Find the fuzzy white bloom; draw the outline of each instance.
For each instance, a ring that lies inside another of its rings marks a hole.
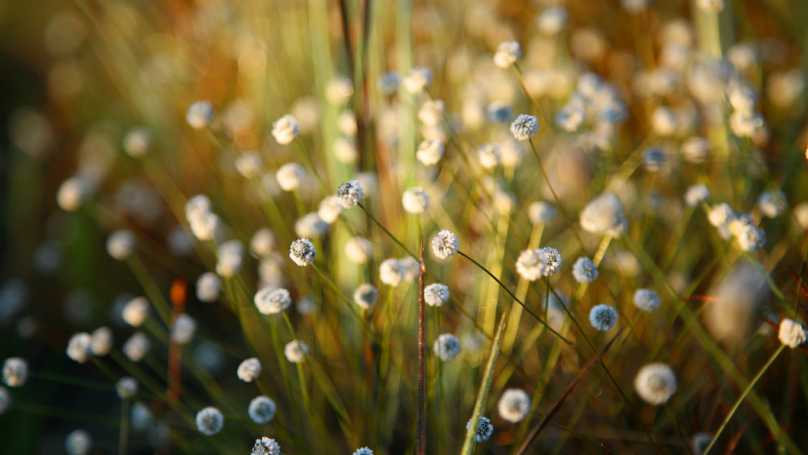
[[[525,114],[521,114],[510,124],[510,130],[514,137],[518,141],[526,141],[530,139],[530,137],[535,136],[538,132],[539,125],[537,117]]]
[[[424,212],[428,206],[430,201],[429,194],[425,191],[423,187],[414,187],[403,192],[402,200],[402,204],[405,211],[412,214],[419,214]]]
[[[247,151],[237,158],[234,164],[237,171],[246,179],[254,179],[259,177],[263,163],[263,159],[260,153],[256,151]]]
[[[544,202],[533,202],[528,208],[528,216],[532,224],[537,225],[546,224],[553,220],[557,213],[556,209],[548,203]]]
[[[346,137],[341,137],[336,139],[333,145],[334,154],[338,161],[345,164],[351,164],[356,162],[358,158],[358,151],[357,151],[355,139]]]
[[[262,228],[255,232],[250,242],[250,252],[256,257],[263,258],[269,255],[274,249],[277,244],[277,240],[273,232],[268,228]]]
[[[214,240],[221,229],[221,223],[220,219],[216,214],[209,212],[201,213],[190,219],[190,227],[193,234],[199,241],[209,241]]]
[[[531,281],[535,281],[544,276],[546,276],[549,267],[547,253],[542,249],[539,248],[535,249],[530,249],[522,251],[518,257],[515,266],[518,273],[525,279]]]
[[[358,264],[363,264],[367,263],[372,254],[373,250],[372,243],[364,237],[358,236],[347,240],[345,248],[346,257],[352,262]]]
[[[298,122],[292,115],[285,115],[271,124],[273,127],[271,133],[279,144],[289,144],[299,135],[300,129]]]
[[[445,260],[453,256],[458,252],[459,240],[456,235],[447,229],[442,229],[432,241],[433,252],[437,258]]]
[[[627,221],[624,216],[623,211],[623,207],[618,197],[611,193],[604,193],[591,201],[580,214],[580,223],[582,228],[589,232],[599,234],[607,234],[613,236],[618,236],[622,234],[627,227]]]
[[[265,287],[257,292],[254,297],[254,302],[260,313],[265,315],[278,314],[285,310],[290,306],[292,302],[290,294],[288,290],[282,288],[278,289],[274,289],[269,287]]]
[[[222,430],[224,423],[224,418],[221,412],[216,407],[206,407],[197,413],[195,420],[198,430],[203,434],[210,436],[217,434]]]
[[[178,344],[186,344],[190,342],[196,332],[197,324],[196,320],[192,317],[185,313],[181,313],[176,319],[172,325],[171,330],[171,340]]]
[[[332,224],[337,220],[343,209],[341,199],[337,196],[329,196],[321,200],[317,214],[321,220],[328,224]]]
[[[423,165],[430,166],[437,164],[440,160],[445,150],[443,142],[437,139],[427,140],[420,143],[416,153],[416,157]]]
[[[685,201],[687,205],[691,207],[695,207],[702,203],[707,201],[710,197],[711,193],[708,188],[705,184],[696,184],[689,187],[685,195]]]
[[[758,200],[758,204],[762,213],[769,218],[775,218],[784,212],[787,205],[785,194],[781,191],[777,190],[769,190],[762,192]]]
[[[568,20],[568,13],[565,7],[559,6],[550,6],[542,11],[542,12],[537,19],[537,26],[542,33],[553,36],[558,34],[567,26]]]
[[[735,212],[733,210],[727,203],[720,203],[712,206],[708,214],[708,220],[710,224],[716,227],[727,225],[736,218]]]
[[[644,169],[649,172],[657,172],[663,169],[666,165],[668,161],[668,156],[664,149],[656,146],[652,146],[645,149],[642,156]]]
[[[739,245],[744,251],[752,252],[761,249],[765,246],[767,239],[765,231],[750,223],[742,222],[737,219],[730,224],[730,231],[735,235]]]
[[[728,97],[730,104],[734,110],[742,111],[748,113],[753,113],[758,100],[758,96],[752,88],[744,84],[734,84],[729,91]]]
[[[555,121],[558,126],[565,131],[570,132],[578,131],[583,125],[586,119],[586,111],[585,106],[580,102],[574,101],[567,104],[556,113]]]
[[[489,439],[493,432],[494,428],[490,421],[487,417],[481,416],[479,418],[478,425],[475,431],[475,440],[478,442],[483,442]],[[474,418],[472,417],[467,424],[466,429],[467,431],[471,431],[471,425],[473,422]]]
[[[351,455],[373,455],[374,453],[370,448],[366,447],[363,447],[358,449]]]
[[[424,125],[432,127],[439,125],[443,118],[445,111],[445,106],[442,100],[432,100],[424,102],[418,112],[418,118]]]
[[[241,362],[237,369],[237,374],[238,378],[245,382],[251,382],[258,378],[262,370],[262,366],[258,358],[250,358]]]
[[[149,315],[149,301],[144,297],[136,297],[128,302],[124,307],[122,313],[122,317],[125,322],[134,327],[140,327]]]
[[[291,163],[287,163],[280,167],[276,173],[276,179],[279,186],[285,191],[290,192],[299,188],[305,176],[305,171],[299,164],[292,162]]]
[[[306,238],[302,238],[291,242],[289,257],[299,266],[307,266],[313,263],[313,262],[316,257],[316,252],[314,244]]]
[[[0,386],[0,415],[3,415],[8,409],[11,406],[12,402],[11,394],[6,387]]]
[[[649,289],[637,289],[634,294],[633,299],[634,305],[641,310],[648,312],[654,312],[661,304],[661,300],[656,291]]]
[[[677,381],[673,370],[667,365],[663,363],[654,363],[643,366],[638,372],[634,383],[637,394],[645,401],[649,404],[656,406],[666,403],[675,392],[677,388]]]
[[[517,41],[507,41],[499,44],[493,60],[496,65],[501,68],[506,69],[512,65],[522,57],[521,47]]]
[[[562,263],[562,258],[559,252],[554,248],[550,247],[546,247],[542,249],[544,253],[547,265],[545,272],[545,276],[549,276],[553,275],[559,271],[561,267]]]
[[[441,334],[435,342],[433,348],[434,353],[443,361],[448,361],[455,358],[461,351],[461,345],[459,339],[452,334]]]
[[[112,331],[107,327],[100,327],[91,333],[92,342],[91,347],[92,354],[98,356],[104,356],[108,354],[112,348],[114,341]]]
[[[407,256],[398,260],[404,269],[404,281],[412,281],[419,277],[420,269],[420,262],[415,258],[411,256]]]
[[[284,350],[284,354],[289,362],[294,363],[302,363],[309,351],[309,346],[299,340],[295,340],[285,345]]]
[[[140,158],[146,155],[151,147],[152,143],[152,139],[150,131],[144,127],[136,127],[129,130],[124,137],[123,142],[123,148],[126,153],[133,158]]]
[[[279,444],[275,440],[265,437],[260,438],[262,439],[257,439],[253,448],[250,455],[281,455],[281,449]]]
[[[239,273],[241,269],[243,261],[244,248],[242,243],[237,240],[230,240],[218,246],[217,251],[218,260],[216,267],[216,273],[224,277],[232,277]]]
[[[765,128],[765,121],[762,115],[756,112],[751,112],[735,110],[730,117],[730,125],[733,133],[738,136],[752,138],[759,132],[761,128]]]
[[[215,274],[211,272],[206,272],[197,279],[196,286],[196,294],[198,299],[203,302],[211,303],[217,300],[219,296],[222,282],[220,278]]]
[[[296,235],[302,238],[319,238],[325,235],[329,229],[329,224],[325,221],[316,213],[308,213],[296,221],[295,226],[294,225]]]
[[[406,90],[412,94],[416,94],[421,92],[432,83],[432,75],[429,68],[421,67],[416,67],[411,69],[403,81],[403,85]]]
[[[215,113],[211,104],[208,100],[203,101],[197,101],[190,106],[186,114],[186,122],[194,129],[200,130],[210,125],[213,121]]]
[[[618,315],[613,307],[604,304],[600,304],[593,307],[590,312],[589,319],[592,326],[600,331],[607,331],[613,328],[616,324],[618,320]]]
[[[385,260],[381,263],[379,271],[380,275],[379,277],[382,283],[395,287],[397,286],[405,279],[406,269],[405,265],[401,263],[398,259],[391,258]]]
[[[666,137],[673,135],[676,131],[679,125],[679,118],[673,110],[667,107],[658,107],[652,115],[650,120],[653,131],[661,136]]]
[[[808,332],[799,322],[786,318],[781,321],[778,333],[778,337],[782,344],[786,345],[793,349],[805,343],[808,338]]]
[[[147,337],[142,332],[136,332],[125,342],[122,348],[125,355],[133,362],[137,362],[141,361],[151,348],[151,343]]]
[[[71,177],[61,184],[57,193],[57,202],[61,209],[70,212],[76,211],[82,204],[90,192],[87,182],[78,177]]]
[[[719,12],[723,10],[725,5],[723,0],[696,0],[697,7],[703,10],[711,12]]]
[[[186,218],[189,222],[194,218],[202,214],[209,213],[212,209],[212,205],[208,197],[204,195],[197,195],[189,198],[184,207],[184,211]]]
[[[527,393],[520,389],[511,388],[504,391],[498,403],[498,410],[501,417],[509,422],[516,423],[522,421],[529,414],[531,405],[531,400]]]
[[[370,284],[365,283],[358,286],[353,295],[355,303],[361,308],[368,309],[376,304],[378,297],[378,290]]]
[[[493,199],[492,204],[494,208],[497,213],[506,215],[511,213],[514,209],[517,203],[516,196],[512,193],[505,191],[498,190],[492,195]]]
[[[364,192],[357,180],[352,180],[348,182],[341,184],[338,189],[337,194],[343,207],[348,209],[358,204],[360,200],[364,197]]]
[[[599,270],[593,261],[587,257],[579,257],[574,264],[572,272],[575,279],[578,283],[584,284],[593,282],[599,275]]]
[[[251,401],[248,410],[249,417],[257,424],[262,425],[267,423],[274,419],[276,413],[277,407],[273,400],[265,396],[258,396]]]
[[[88,455],[93,445],[92,437],[86,431],[79,429],[81,430],[76,430],[68,434],[65,440],[65,450],[68,455]]]
[[[438,283],[434,283],[425,287],[424,292],[424,300],[426,304],[435,307],[440,307],[449,301],[450,297],[450,292],[448,286]]]
[[[501,160],[501,149],[498,143],[488,142],[479,147],[477,151],[478,158],[482,167],[490,170],[497,166]]]
[[[128,399],[133,397],[137,394],[138,390],[138,382],[132,377],[122,377],[116,384],[116,391],[120,399]]]
[[[79,333],[73,334],[68,342],[66,352],[69,358],[79,363],[85,363],[92,355],[92,336],[88,333],[83,332]]]
[[[27,380],[28,374],[28,365],[27,361],[19,357],[12,357],[5,360],[2,369],[2,374],[3,382],[10,387],[20,387],[24,385]]]

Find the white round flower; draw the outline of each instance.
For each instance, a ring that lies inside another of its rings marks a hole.
[[[217,300],[219,296],[221,288],[221,279],[215,274],[211,272],[206,272],[197,279],[196,286],[196,292],[197,298],[201,301],[211,303]]]
[[[544,202],[533,202],[528,208],[528,216],[532,224],[537,225],[546,224],[552,221],[555,217],[557,213],[556,209],[548,203]]]
[[[487,441],[493,433],[494,428],[489,419],[480,415],[477,428],[475,431],[475,439],[478,443],[481,442]],[[467,424],[466,428],[467,432],[471,430],[471,425],[474,419],[472,417]]]
[[[285,345],[284,350],[284,354],[289,362],[294,363],[302,363],[309,351],[309,346],[299,340],[295,340]]]
[[[498,403],[498,410],[501,417],[509,422],[516,423],[522,421],[529,414],[531,405],[531,399],[523,390],[512,388],[504,391]]]
[[[403,193],[402,202],[404,210],[412,214],[419,214],[425,211],[429,204],[429,194],[421,187],[413,187]]]
[[[399,285],[405,279],[406,267],[398,259],[390,258],[382,262],[380,266],[380,275],[379,277],[382,283],[395,287]]]
[[[531,281],[535,281],[544,276],[546,276],[549,267],[547,253],[542,249],[539,248],[535,249],[530,249],[522,251],[518,257],[515,266],[518,273],[525,279]]]
[[[240,272],[243,262],[244,247],[240,241],[236,240],[231,240],[218,246],[217,251],[218,260],[216,267],[216,272],[223,277],[232,277]]]
[[[378,297],[378,290],[370,284],[365,283],[358,286],[353,295],[355,303],[362,308],[368,309],[376,304]]]
[[[685,195],[685,201],[689,207],[695,207],[708,200],[711,194],[708,188],[705,184],[696,184],[689,187]]]
[[[459,240],[456,235],[448,230],[442,229],[432,241],[433,252],[437,258],[445,260],[453,256],[458,252]]]
[[[581,257],[574,263],[572,272],[576,282],[583,284],[590,283],[599,277],[599,270],[593,261],[587,257]]]
[[[603,304],[599,304],[591,309],[589,317],[590,322],[593,327],[600,331],[607,331],[613,328],[616,324],[618,320],[618,314],[613,307]]]
[[[265,315],[278,314],[287,309],[292,303],[291,297],[289,291],[285,289],[275,289],[266,287],[258,291],[254,297],[254,302],[260,313]]]
[[[111,330],[107,327],[101,327],[92,332],[91,336],[92,340],[91,350],[93,355],[100,356],[104,356],[109,353],[113,346],[113,335]]]
[[[190,219],[190,227],[193,234],[199,241],[213,241],[221,231],[221,223],[220,219],[216,214],[209,212],[201,213]]]
[[[674,373],[670,367],[663,363],[652,363],[644,366],[639,370],[634,383],[636,391],[641,398],[649,404],[656,406],[666,403],[677,389],[677,381]]]
[[[146,155],[151,147],[152,143],[152,139],[150,131],[144,127],[136,127],[129,130],[124,137],[123,142],[123,148],[126,153],[133,158],[140,158]]]
[[[299,135],[300,129],[298,122],[292,115],[285,115],[271,124],[273,127],[271,133],[279,144],[289,144]]]
[[[328,196],[320,202],[319,209],[317,214],[325,223],[332,224],[337,220],[343,209],[341,199],[337,196]]]
[[[238,378],[245,382],[251,382],[258,378],[262,370],[262,366],[258,358],[250,358],[241,362],[237,370],[237,374]]]
[[[197,101],[190,106],[186,114],[186,121],[194,129],[200,130],[210,125],[214,118],[215,113],[210,102],[205,100],[206,101]]]
[[[290,258],[299,266],[306,266],[312,264],[316,256],[316,252],[314,244],[307,239],[304,238],[293,241],[290,247]]]
[[[262,425],[267,423],[274,419],[277,408],[275,402],[271,399],[265,396],[258,396],[251,401],[248,410],[249,417],[257,424]]]
[[[651,125],[654,131],[661,136],[667,137],[673,135],[676,131],[679,125],[679,121],[678,117],[674,111],[667,107],[658,107],[651,116]]]
[[[138,382],[132,377],[122,377],[116,384],[116,390],[119,398],[124,399],[128,399],[133,397],[137,394],[138,390]]]
[[[57,193],[57,203],[61,209],[70,212],[76,211],[82,204],[88,195],[90,191],[88,183],[85,180],[78,177],[71,177],[61,184]]]
[[[448,287],[439,283],[434,283],[425,287],[424,292],[424,302],[429,305],[435,307],[435,306],[440,307],[449,301],[450,297],[450,292]]]
[[[445,110],[444,102],[441,100],[432,100],[430,101],[425,101],[421,106],[418,112],[418,117],[425,126],[436,126],[440,124],[443,118]]]
[[[85,430],[75,430],[67,435],[65,442],[65,450],[68,455],[88,455],[91,449],[93,442],[91,436]]]
[[[545,276],[549,276],[553,275],[559,271],[561,267],[562,263],[562,258],[559,252],[554,248],[550,247],[546,247],[542,249],[544,253],[547,266],[545,272]]]
[[[635,306],[640,309],[647,312],[654,312],[661,304],[661,300],[656,292],[650,289],[637,289],[634,294],[633,301]]]
[[[604,193],[591,201],[580,214],[580,223],[582,228],[589,232],[599,234],[606,234],[614,236],[618,236],[624,232],[627,227],[627,222],[624,216],[622,204],[615,194],[608,193]]]
[[[785,195],[782,191],[776,190],[778,191],[766,191],[762,192],[758,200],[758,204],[762,213],[769,218],[775,218],[784,212],[787,204]]]
[[[224,418],[221,412],[216,407],[207,407],[197,413],[195,420],[198,430],[205,435],[210,436],[217,434],[222,430],[224,423]]]
[[[403,85],[406,90],[412,94],[416,94],[421,92],[432,83],[432,75],[429,68],[421,67],[416,67],[411,69],[403,81]]]
[[[808,332],[799,322],[786,318],[781,321],[778,333],[778,337],[782,344],[786,345],[793,349],[805,343],[808,338]]]
[[[295,226],[295,234],[302,238],[319,238],[325,235],[329,229],[329,224],[320,217],[318,213],[308,213],[296,221]]]
[[[445,150],[443,142],[438,139],[431,140],[426,140],[420,143],[416,153],[416,157],[424,166],[431,166],[437,164],[440,160]]]
[[[262,437],[261,439],[256,440],[255,444],[250,455],[281,455],[281,449],[279,444],[275,440],[266,437]]]
[[[69,358],[79,363],[85,363],[92,355],[92,337],[89,333],[81,332],[82,333],[77,333],[71,336],[67,346],[66,352]]]
[[[433,348],[435,354],[443,361],[448,361],[455,358],[461,351],[461,345],[459,339],[452,334],[441,334],[435,342]]]
[[[508,41],[500,43],[494,56],[494,63],[499,67],[505,69],[509,67],[522,57],[521,47],[518,42],[512,41]]]
[[[712,206],[708,214],[708,220],[710,224],[716,227],[727,225],[736,218],[734,210],[726,203],[720,203]]]
[[[348,209],[358,204],[360,200],[364,197],[364,192],[357,180],[352,180],[348,182],[341,184],[338,189],[337,194],[344,208]]]
[[[531,115],[521,114],[513,121],[510,127],[510,130],[514,137],[518,141],[526,141],[537,134],[539,126],[537,117]]]
[[[478,158],[482,167],[486,169],[491,169],[497,166],[501,160],[501,148],[497,143],[489,142],[484,144],[477,149]]]
[[[122,317],[125,322],[134,327],[140,327],[149,315],[149,301],[144,297],[136,297],[128,302],[124,307],[122,313]]]
[[[27,361],[19,357],[12,357],[5,360],[2,369],[2,374],[3,382],[10,387],[20,387],[24,385],[27,380],[28,374],[28,366]]]
[[[141,332],[136,332],[125,342],[122,348],[125,355],[133,362],[137,362],[141,361],[151,348],[151,343],[147,337]]]
[[[305,176],[305,171],[299,164],[292,162],[291,163],[287,163],[280,167],[276,173],[276,179],[279,186],[285,191],[290,192],[299,188]]]
[[[175,320],[171,328],[171,340],[176,343],[181,345],[190,342],[196,332],[197,324],[196,320],[192,317],[185,313],[181,313]]]
[[[373,249],[370,241],[361,236],[357,236],[348,240],[345,247],[345,252],[348,259],[352,262],[358,264],[363,264],[367,263],[372,254]]]

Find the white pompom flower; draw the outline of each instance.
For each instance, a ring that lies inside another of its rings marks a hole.
[[[262,370],[262,366],[258,358],[250,358],[241,362],[237,369],[237,375],[239,379],[245,382],[252,382],[257,379],[260,374]]]
[[[309,346],[301,341],[295,340],[285,345],[284,350],[284,354],[289,362],[294,363],[301,363],[305,361],[305,357],[309,351]]]
[[[537,117],[526,114],[521,114],[510,124],[510,130],[514,137],[518,141],[527,141],[538,133],[539,125]]]
[[[780,322],[778,334],[778,338],[781,342],[783,344],[793,349],[805,343],[808,338],[808,332],[799,322],[786,318]]]
[[[171,339],[173,342],[181,345],[189,343],[195,334],[197,327],[197,323],[195,319],[186,313],[181,313],[174,321],[171,328]]]
[[[139,327],[144,323],[150,312],[150,308],[149,301],[144,297],[136,297],[128,302],[124,307],[122,313],[123,320],[128,324],[134,327]]]
[[[677,381],[673,370],[667,365],[663,363],[653,363],[644,366],[639,370],[634,383],[636,392],[647,403],[655,406],[659,406],[667,402],[677,389]]]
[[[650,289],[637,289],[634,294],[633,301],[636,307],[646,312],[654,312],[661,304],[661,300],[656,292]]]
[[[448,361],[453,359],[459,355],[461,351],[461,344],[458,338],[452,334],[441,334],[435,342],[433,348],[434,353],[443,361]]]
[[[133,254],[136,244],[136,240],[134,234],[128,230],[120,230],[115,232],[107,239],[106,248],[109,255],[118,261],[122,261],[128,258]]]
[[[254,302],[260,313],[266,315],[275,314],[279,314],[285,310],[291,305],[292,301],[289,291],[283,288],[275,289],[269,287],[265,287],[257,292],[254,297]]]
[[[531,400],[527,393],[520,389],[512,388],[504,391],[497,405],[500,416],[504,419],[510,422],[515,423],[522,421],[529,414],[531,405]]]
[[[285,115],[271,124],[273,127],[271,133],[279,144],[289,144],[300,134],[300,128],[298,122],[292,115]]]
[[[122,377],[116,384],[116,391],[120,399],[129,399],[133,397],[137,394],[138,390],[138,382],[132,377]]]
[[[197,101],[190,106],[186,114],[186,122],[193,128],[199,130],[203,129],[210,125],[213,121],[215,114],[214,110],[210,102],[206,100],[202,101]]]
[[[390,258],[382,262],[379,269],[380,275],[379,277],[382,283],[395,287],[399,285],[404,280],[406,272],[406,267],[398,259]]]
[[[290,257],[299,267],[311,265],[316,257],[316,252],[314,244],[306,238],[302,238],[294,241],[290,247]]]
[[[360,307],[364,309],[368,309],[376,304],[378,297],[378,291],[372,284],[364,283],[357,287],[353,295],[355,303]]]
[[[546,252],[541,248],[523,250],[518,257],[515,266],[516,270],[521,277],[529,281],[535,281],[546,275],[549,268],[548,258]]]
[[[10,387],[21,387],[26,383],[28,376],[28,365],[27,361],[19,357],[12,357],[5,360],[2,369],[2,374],[3,382]]]
[[[299,164],[293,162],[285,164],[278,169],[275,176],[278,184],[284,191],[290,192],[299,188],[305,176],[305,171]]]
[[[351,181],[341,184],[338,189],[337,194],[343,207],[348,209],[358,204],[360,200],[364,197],[364,192],[357,180],[351,180]]]
[[[618,315],[616,311],[613,307],[604,304],[600,304],[593,307],[590,312],[589,318],[591,325],[599,331],[607,331],[613,328],[616,324],[618,320]]]
[[[562,258],[560,254],[557,249],[550,247],[545,247],[541,250],[543,250],[547,263],[547,267],[545,271],[545,276],[549,276],[553,275],[559,271],[561,267],[562,263]]]
[[[201,301],[210,303],[214,302],[219,298],[222,282],[220,278],[215,274],[211,272],[206,272],[197,279],[196,286],[196,292],[197,298]]]
[[[281,455],[281,449],[279,443],[273,439],[266,437],[262,437],[261,439],[257,439],[253,448],[250,455]]]
[[[249,417],[257,424],[262,425],[267,423],[274,419],[277,409],[275,402],[271,399],[265,396],[259,396],[251,400],[248,410]]]
[[[69,358],[79,363],[85,363],[92,355],[92,336],[88,333],[82,332],[72,335],[68,342],[66,352]]]
[[[219,409],[212,407],[207,407],[198,412],[195,419],[198,431],[205,435],[210,436],[217,434],[222,430],[224,423],[224,417]]]
[[[494,56],[494,64],[501,68],[506,69],[512,65],[522,57],[521,47],[517,41],[507,41],[500,43]]]
[[[440,307],[449,301],[450,297],[450,292],[448,286],[438,283],[434,283],[425,287],[424,292],[424,300],[426,304],[435,307]]]
[[[599,270],[593,261],[587,257],[579,257],[573,265],[573,271],[572,269],[573,276],[578,283],[585,284],[591,283],[599,277]]]
[[[478,422],[477,428],[474,430],[476,443],[483,442],[489,439],[493,432],[494,428],[490,420],[486,417],[480,415]],[[466,428],[467,431],[471,431],[471,426],[473,422],[474,418],[472,417],[468,422]]]
[[[414,187],[403,192],[402,200],[402,204],[405,211],[412,214],[419,214],[424,212],[428,206],[430,201],[429,194],[421,187]]]
[[[445,147],[442,141],[438,139],[434,139],[432,140],[426,140],[420,143],[416,153],[416,157],[424,166],[432,166],[437,164],[443,156],[445,149]]]
[[[456,235],[447,229],[442,229],[432,241],[433,252],[436,257],[440,259],[447,259],[457,254],[459,246],[459,240]]]

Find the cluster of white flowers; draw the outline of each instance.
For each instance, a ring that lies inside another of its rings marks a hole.
[[[720,236],[725,240],[733,237],[737,240],[739,247],[745,251],[756,251],[763,248],[766,243],[766,233],[762,228],[758,228],[750,214],[741,212],[734,212],[732,208],[726,203],[721,203],[711,207],[708,213],[708,221],[717,228]]]

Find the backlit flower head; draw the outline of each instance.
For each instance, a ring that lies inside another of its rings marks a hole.
[[[299,164],[292,162],[282,165],[277,171],[275,176],[278,184],[284,191],[290,192],[299,188],[305,176],[305,171]]]
[[[512,388],[504,391],[499,401],[497,406],[500,416],[507,421],[514,423],[520,422],[527,416],[530,411],[531,403],[531,399],[523,390]]]
[[[536,249],[530,249],[522,251],[518,257],[515,266],[517,272],[525,279],[531,281],[535,281],[544,276],[546,276],[549,268],[549,260],[547,254],[543,249],[538,248]]]
[[[136,363],[142,360],[151,348],[151,342],[146,336],[146,335],[140,332],[136,332],[124,343],[122,350],[124,353],[131,361]]]
[[[425,211],[429,204],[429,194],[421,187],[414,187],[403,192],[402,200],[402,204],[405,211],[412,214],[419,214]]]
[[[484,144],[477,149],[477,153],[479,161],[482,167],[486,169],[492,169],[500,163],[501,159],[501,149],[498,143],[493,142],[489,142]]]
[[[526,141],[530,139],[530,137],[535,136],[538,132],[539,125],[537,117],[525,114],[521,114],[511,123],[510,130],[514,137],[518,141]]]
[[[647,312],[654,312],[661,304],[661,300],[656,292],[650,289],[637,289],[634,294],[633,301],[635,306],[640,309]]]
[[[205,435],[210,436],[217,434],[222,430],[224,423],[224,418],[221,412],[216,407],[206,407],[197,413],[195,420],[198,431]]]
[[[116,384],[116,391],[120,399],[128,399],[133,397],[137,394],[138,390],[138,382],[132,377],[127,376],[120,379]]]
[[[799,322],[786,318],[781,321],[778,333],[778,337],[782,344],[786,345],[793,349],[805,343],[808,338],[808,332]]]
[[[543,250],[547,264],[547,267],[545,271],[545,276],[549,276],[553,275],[559,271],[561,267],[562,263],[562,258],[559,252],[555,248],[549,247],[545,247],[541,250]]]
[[[418,112],[418,118],[425,126],[435,126],[441,123],[445,110],[445,106],[443,100],[430,100],[424,102]]]
[[[589,232],[599,234],[606,234],[614,236],[618,236],[622,234],[627,227],[627,221],[623,213],[623,206],[618,197],[611,193],[604,193],[591,201],[580,214],[580,223],[582,228]]]
[[[189,343],[196,331],[197,323],[195,319],[186,313],[179,314],[172,325],[170,337],[173,342],[181,345]]]
[[[343,207],[348,209],[358,204],[360,200],[364,197],[364,192],[357,180],[351,180],[351,181],[341,184],[338,189],[337,194]]]
[[[683,143],[680,149],[680,152],[685,160],[696,165],[702,163],[707,159],[712,148],[711,143],[705,138],[696,136],[690,138]]]
[[[277,408],[275,402],[271,399],[265,396],[259,396],[251,400],[248,410],[249,417],[257,424],[262,425],[272,421],[275,415]]]
[[[399,285],[405,279],[406,268],[398,259],[390,258],[381,263],[379,271],[379,277],[382,283],[395,287]]]
[[[771,190],[762,192],[758,200],[758,204],[762,213],[769,218],[775,218],[784,212],[787,205],[785,194],[781,191],[777,190],[776,191]]]
[[[267,437],[263,437],[260,439],[256,440],[255,444],[251,452],[251,455],[281,455],[281,449],[279,444],[273,439]]]
[[[677,389],[677,381],[673,370],[667,365],[663,363],[653,363],[643,366],[638,372],[634,383],[636,391],[641,398],[649,404],[656,406],[666,403]]]
[[[197,101],[190,106],[186,114],[186,121],[194,129],[200,130],[210,125],[213,121],[215,113],[210,102],[205,100],[206,101]]]
[[[126,153],[133,158],[140,158],[146,155],[151,147],[152,143],[151,133],[146,127],[136,127],[129,130],[124,137],[123,142],[123,148]]]
[[[590,312],[589,318],[591,325],[599,331],[607,331],[614,327],[618,320],[618,315],[613,307],[604,304],[600,304],[593,307]]]
[[[499,67],[505,69],[509,67],[522,57],[521,47],[517,41],[507,41],[500,43],[494,56],[494,63]]]
[[[298,122],[292,115],[285,115],[271,124],[273,127],[271,133],[279,144],[289,144],[299,135],[300,129]]]
[[[93,445],[92,437],[84,430],[79,429],[68,434],[65,440],[65,450],[68,455],[88,455]]]
[[[573,271],[572,269],[573,276],[578,283],[584,284],[593,282],[599,275],[599,270],[593,261],[587,257],[579,257],[573,265]]]
[[[144,297],[136,297],[128,302],[123,309],[122,316],[124,321],[128,324],[134,327],[140,327],[149,315],[150,309],[149,301]]]
[[[353,295],[355,303],[362,308],[367,309],[375,305],[378,298],[378,290],[370,284],[364,283],[357,287]]]
[[[2,374],[3,382],[10,387],[20,387],[24,385],[28,377],[28,365],[27,361],[19,357],[12,357],[5,360],[2,369]]]
[[[455,234],[446,229],[442,229],[432,241],[433,252],[438,259],[447,259],[453,256],[458,252],[459,240]]]
[[[231,240],[220,244],[217,248],[217,256],[216,273],[224,277],[232,277],[239,273],[243,264],[244,246],[239,240]]]
[[[416,94],[421,92],[432,83],[432,74],[428,67],[416,67],[411,69],[404,79],[403,81],[403,85],[406,90],[411,93]]]
[[[121,261],[127,259],[134,251],[136,244],[136,240],[134,234],[128,230],[120,230],[113,233],[107,240],[106,246],[108,254],[115,259]]]
[[[71,336],[67,346],[66,352],[69,358],[79,363],[85,363],[92,355],[92,338],[90,334],[85,332],[77,333]]]
[[[317,214],[325,223],[332,224],[337,220],[343,209],[340,197],[335,196],[329,196],[321,200]]]
[[[209,303],[214,302],[218,299],[220,292],[222,283],[220,278],[215,274],[211,272],[206,272],[199,277],[196,283],[196,293],[197,297],[200,301]]]
[[[316,252],[314,244],[307,239],[304,238],[293,241],[290,247],[290,258],[299,266],[306,266],[312,264],[316,256]]]
[[[431,166],[438,163],[443,155],[445,148],[443,142],[437,138],[432,140],[426,140],[420,143],[416,152],[416,157],[424,166]]]
[[[695,207],[702,203],[707,201],[711,194],[708,188],[705,184],[696,184],[689,187],[685,195],[685,201],[688,206]]]
[[[436,355],[443,361],[448,361],[455,358],[461,351],[461,345],[459,339],[452,334],[441,334],[435,342],[433,348]]]
[[[284,348],[284,354],[289,362],[294,363],[302,363],[309,351],[309,346],[301,341],[296,340],[286,344]]]
[[[358,236],[350,239],[346,242],[345,250],[346,256],[350,261],[359,264],[366,264],[372,254],[373,250],[372,242],[363,237]]]
[[[254,297],[254,302],[260,313],[266,315],[275,314],[279,314],[290,306],[292,302],[290,294],[288,290],[282,288],[276,289],[265,287],[257,292]]]
[[[100,356],[104,356],[109,353],[113,346],[113,335],[111,330],[107,327],[100,327],[91,333],[92,342],[91,349],[93,355]]]
[[[478,422],[477,428],[474,430],[476,443],[483,442],[489,439],[493,432],[494,428],[490,420],[486,417],[480,415]],[[474,418],[472,417],[467,424],[466,429],[467,431],[471,431],[471,426],[473,422]]]
[[[258,378],[262,370],[261,364],[258,358],[250,358],[245,360],[240,363],[237,369],[237,374],[238,378],[245,382],[251,382]]]
[[[434,283],[425,287],[424,292],[424,299],[425,303],[431,306],[441,306],[448,302],[450,298],[450,292],[448,287],[439,283]]]
[[[536,225],[547,224],[555,218],[557,211],[553,206],[548,203],[539,201],[541,202],[532,202],[528,208],[528,216],[532,224]]]

